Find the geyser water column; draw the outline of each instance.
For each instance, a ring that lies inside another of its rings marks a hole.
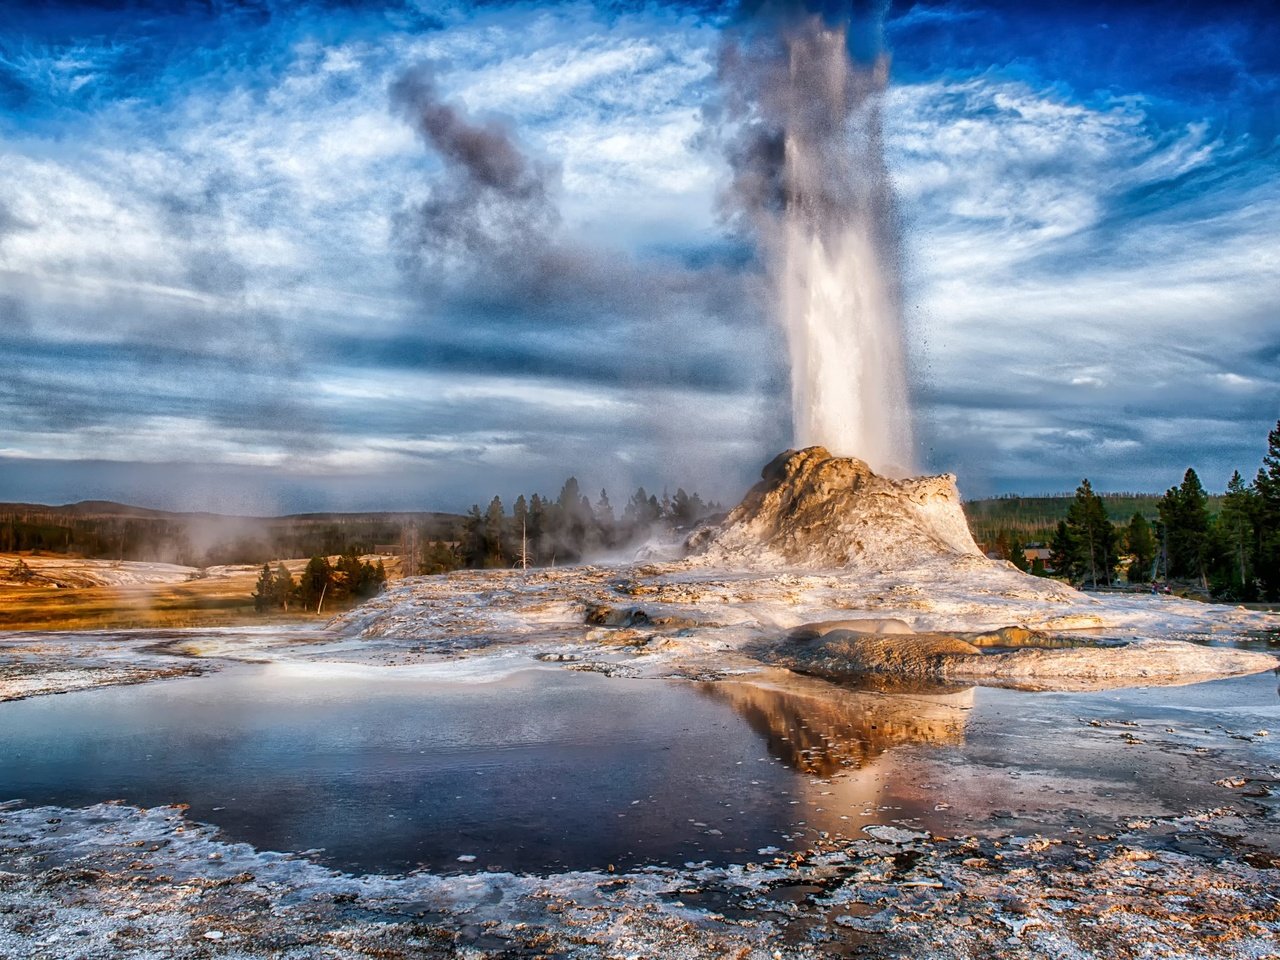
[[[859,457],[879,472],[906,473],[914,468],[898,271],[899,260],[892,192],[883,153],[881,111],[889,64],[879,44],[881,9],[857,19],[851,7],[842,17],[796,11],[754,20],[728,40],[720,63],[726,119],[738,126],[728,148],[735,179],[729,198],[753,230],[768,270],[775,311],[784,325],[790,354],[794,445],[822,445],[838,455]]]
[[[879,470],[911,468],[905,370],[896,273],[896,252],[890,238],[890,195],[881,147],[879,98],[888,69],[883,56],[870,68],[858,68],[848,53],[844,31],[815,27],[789,39],[790,110],[785,129],[784,181],[788,198],[783,216],[782,261],[772,266],[791,356],[794,440],[799,448],[821,443],[836,454],[857,456]]]

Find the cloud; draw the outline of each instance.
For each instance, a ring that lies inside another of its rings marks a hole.
[[[495,119],[472,123],[460,109],[440,99],[432,70],[424,65],[410,70],[391,85],[392,108],[409,122],[445,165],[444,175],[434,184],[430,197],[397,221],[397,232],[422,283],[435,284],[466,270],[465,282],[475,282],[475,273],[486,274],[489,285],[498,280],[519,284],[530,281],[523,266],[542,254],[558,219],[552,196],[556,174],[552,166],[527,157],[506,125]]]
[[[6,356],[22,369],[0,377],[0,448],[21,457],[71,462],[126,454],[148,462],[250,463],[329,476],[336,465],[401,470],[430,461],[445,475],[451,458],[480,456],[486,478],[504,470],[558,473],[594,463],[615,464],[614,481],[636,474],[652,485],[668,463],[681,463],[681,476],[750,475],[760,442],[786,414],[767,390],[777,374],[777,343],[758,335],[738,265],[710,244],[712,174],[689,179],[680,142],[697,121],[685,92],[707,68],[696,42],[657,43],[645,18],[610,17],[577,5],[563,15],[529,11],[466,14],[455,31],[362,35],[332,45],[290,37],[286,28],[217,37],[226,66],[150,62],[122,99],[48,87],[59,111],[19,123],[3,148],[17,175],[0,188],[7,210],[40,230],[11,235],[1,267],[8,290]],[[581,50],[594,65],[505,121],[492,120],[515,91],[539,89],[548,58],[572,65]],[[424,60],[449,71],[399,88],[401,114],[387,111],[389,89]],[[676,131],[658,168],[630,149],[666,126]],[[458,392],[497,375],[510,381],[501,396]],[[549,19],[555,39],[528,46],[529,25]],[[591,101],[602,122],[589,129],[568,102]],[[78,136],[50,151],[43,138],[65,122]],[[429,150],[422,151],[403,112],[411,104]],[[704,210],[702,232],[686,233],[691,209]],[[120,91],[127,78],[108,75],[98,89]],[[674,224],[654,217],[662,206],[681,212]],[[602,183],[609,202],[583,202]],[[257,51],[269,52],[260,71],[247,68]],[[556,398],[570,389],[583,399],[568,406]],[[447,262],[447,275],[433,276],[426,264]]]
[[[887,114],[887,141],[907,223],[909,289],[924,410],[925,439],[932,463],[958,470],[971,490],[1067,488],[1061,478],[1087,474],[1107,488],[1146,489],[1155,474],[1179,472],[1193,459],[1213,475],[1256,460],[1256,441],[1280,410],[1280,379],[1256,350],[1276,321],[1273,284],[1280,230],[1261,213],[1277,199],[1273,160],[1246,137],[1229,138],[1202,122],[1166,124],[1142,98],[1127,97],[1086,105],[1019,80],[986,74],[898,86]],[[1215,423],[1199,438],[1170,438],[1164,423]],[[1249,377],[1248,404],[1232,377]],[[1124,427],[1123,444],[1105,432]]]
[[[422,306],[422,321],[380,347],[377,341],[348,347],[355,354],[425,368],[558,378],[573,382],[625,383],[639,393],[671,386],[729,393],[756,389],[769,374],[772,345],[765,337],[735,338],[733,332],[759,326],[760,313],[751,295],[755,279],[730,264],[692,263],[680,256],[589,245],[566,233],[556,201],[562,192],[557,166],[532,157],[508,124],[493,117],[478,121],[442,98],[432,70],[417,66],[391,84],[392,107],[410,122],[443,166],[432,179],[428,198],[396,215],[394,235]]]
[[[160,499],[198,475],[234,477],[248,503],[258,483],[276,505],[434,501],[466,507],[481,486],[555,487],[557,474],[598,468],[607,485],[689,478],[727,498],[787,439],[786,375],[780,333],[763,314],[752,246],[717,220],[716,192],[731,174],[722,156],[693,145],[713,85],[724,12],[686,6],[552,4],[317,6],[151,14],[126,20],[108,10],[18,7],[0,35],[0,447],[13,463],[56,464],[20,473],[34,492],[60,468],[91,495],[100,476]],[[1094,5],[1077,14],[996,2],[909,5],[886,24],[894,65],[884,113],[885,153],[903,217],[904,297],[928,467],[960,470],[965,490],[1067,489],[1086,473],[1104,487],[1161,488],[1195,462],[1211,487],[1235,465],[1250,474],[1280,407],[1276,205],[1275,24],[1255,8],[1162,11]],[[389,110],[392,86],[424,62],[433,68]],[[157,464],[153,471],[89,466],[122,458]]]

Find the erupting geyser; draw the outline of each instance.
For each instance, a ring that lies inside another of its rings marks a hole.
[[[794,443],[798,447],[820,444],[839,455],[856,456],[881,472],[904,473],[914,468],[906,380],[892,196],[881,144],[881,104],[889,67],[879,40],[881,11],[860,20],[848,15],[831,19],[809,14],[758,19],[725,48],[721,63],[726,118],[738,126],[728,151],[735,174],[730,199],[754,232],[768,268],[776,311],[785,325],[791,361]]]

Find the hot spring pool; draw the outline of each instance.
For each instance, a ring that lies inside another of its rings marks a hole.
[[[1280,721],[1275,676],[1267,674],[1190,687],[1083,694],[1035,694],[981,688],[912,696],[863,693],[801,678],[779,691],[750,684],[618,679],[555,668],[528,669],[483,683],[408,679],[388,669],[359,673],[263,665],[234,667],[204,677],[98,689],[0,704],[0,799],[75,808],[112,799],[142,806],[188,803],[190,816],[260,849],[302,852],[339,869],[362,872],[503,870],[541,872],[708,861],[744,863],[807,844],[823,833],[857,835],[870,823],[946,832],[979,830],[984,822],[1035,830],[1101,828],[1108,818],[1160,813],[1224,799],[1214,773],[1228,758],[1280,763]],[[1269,726],[1275,735],[1243,741],[1230,734]]]

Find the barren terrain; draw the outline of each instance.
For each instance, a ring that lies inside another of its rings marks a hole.
[[[220,566],[198,568],[167,564],[84,559],[71,557],[0,554],[0,630],[84,630],[149,628],[213,627],[270,623],[293,623],[317,619],[315,615],[300,611],[257,613],[252,598],[261,567],[250,565]],[[27,582],[17,582],[9,575],[20,558],[35,576]],[[306,565],[305,558],[282,561],[296,577]],[[399,558],[383,558],[390,575],[399,576]]]
[[[534,667],[599,673],[626,684],[690,683],[754,730],[766,756],[799,776],[790,851],[769,845],[726,862],[515,873],[460,855],[456,871],[345,873],[317,862],[314,851],[268,852],[233,840],[174,806],[34,806],[1,792],[0,863],[0,955],[19,957],[677,957],[808,958],[829,957],[1275,957],[1280,936],[1280,832],[1278,822],[1280,711],[1274,696],[1280,616],[1166,597],[1088,595],[983,558],[952,521],[958,503],[946,478],[903,485],[913,505],[895,520],[893,483],[855,474],[871,505],[845,504],[838,527],[821,521],[822,506],[764,491],[733,522],[754,526],[750,538],[731,528],[702,554],[672,561],[518,571],[466,572],[392,582],[380,596],[325,623],[187,629],[14,632],[0,635],[0,701],[254,667],[301,681],[493,683]],[[184,570],[96,568],[97,585],[20,589],[81,598],[135,596],[158,618],[168,595],[176,606],[249,592],[255,571],[216,571],[190,582]],[[798,508],[836,568],[805,564],[807,546],[772,520]],[[946,533],[913,550],[917,531],[932,524]],[[660,738],[673,718],[654,716],[642,736]],[[689,818],[695,838],[723,831]],[[894,562],[876,563],[878,536]],[[1190,686],[1213,678],[1238,678],[1203,689]]]

